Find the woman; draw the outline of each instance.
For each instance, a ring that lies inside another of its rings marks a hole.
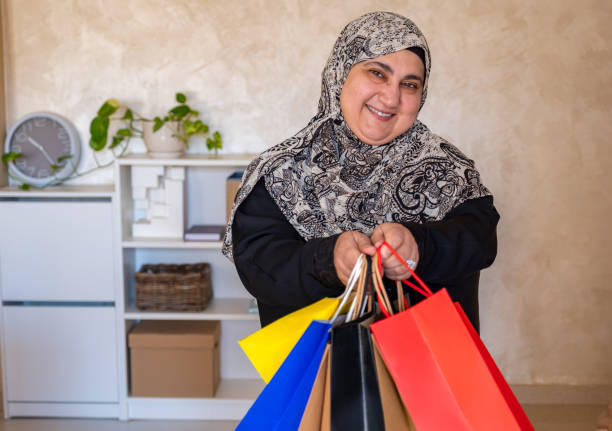
[[[433,133],[416,118],[426,98],[430,66],[430,54],[424,36],[410,19],[389,12],[372,12],[347,24],[337,40],[322,75],[322,91],[316,116],[299,133],[262,153],[248,166],[239,189],[224,241],[224,254],[234,261],[240,277],[248,291],[257,298],[262,326],[323,297],[339,296],[359,253],[374,255],[377,246],[386,241],[407,261],[434,291],[445,286],[454,300],[459,302],[477,330],[479,271],[492,264],[496,254],[496,226],[499,218],[491,194],[481,183],[473,162],[452,145]],[[410,274],[387,249],[383,247],[381,257],[385,276],[392,280],[408,278]],[[410,299],[414,304],[423,298],[411,290]]]

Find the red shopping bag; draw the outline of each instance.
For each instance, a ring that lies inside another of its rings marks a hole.
[[[370,327],[384,361],[395,383],[405,405],[418,431],[461,430],[469,431],[487,430],[530,430],[534,429],[498,368],[459,304],[453,303],[445,288],[433,294],[413,272],[415,278],[424,290],[427,298],[409,309],[374,323]]]

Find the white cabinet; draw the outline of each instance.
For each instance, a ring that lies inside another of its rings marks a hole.
[[[0,203],[0,223],[2,235],[0,249],[0,284],[2,288],[2,300],[7,301],[37,300],[42,301],[114,301],[112,229],[112,206],[109,198],[105,201],[50,199],[24,199],[17,201],[5,201]]]
[[[3,375],[5,416],[39,416],[118,417],[120,408],[120,373],[116,295],[117,276],[114,240],[114,192],[112,187],[79,188],[59,187],[38,191],[22,191],[11,188],[0,189],[0,281]]]
[[[129,379],[128,354],[125,339],[118,342],[123,347],[120,353],[121,369],[124,374],[120,386],[120,400],[126,404],[120,417],[134,419],[190,419],[237,420],[241,418],[263,387],[261,380],[238,345],[237,340],[259,329],[259,316],[248,312],[250,297],[242,285],[232,263],[221,254],[221,242],[186,242],[181,238],[134,237],[132,229],[136,208],[134,202],[134,191],[131,184],[133,166],[185,168],[184,193],[184,221],[186,227],[195,224],[225,224],[225,190],[227,177],[237,170],[245,169],[253,155],[212,156],[206,155],[189,155],[176,159],[155,159],[143,154],[120,158],[116,164],[117,210],[115,217],[120,223],[117,241],[119,246],[117,267],[120,271],[120,282],[122,286],[122,333],[127,333],[132,325],[139,320],[163,319],[172,320],[221,320],[221,383],[214,398],[195,399],[157,398],[142,398],[129,396]],[[189,263],[210,262],[212,270],[213,300],[203,312],[169,312],[139,311],[135,306],[134,274],[144,263]]]
[[[258,314],[248,312],[250,297],[242,285],[232,263],[221,255],[221,242],[186,242],[179,236],[173,238],[135,237],[132,229],[136,213],[142,209],[142,196],[135,199],[131,173],[134,166],[172,168],[181,173],[184,224],[225,224],[226,178],[236,171],[245,169],[253,155],[210,156],[189,155],[176,159],[156,159],[143,154],[119,158],[115,164],[115,187],[60,187],[38,191],[20,191],[13,188],[0,188],[0,277],[3,369],[6,416],[117,417],[123,419],[179,419],[238,420],[244,415],[263,387],[263,383],[236,342],[260,328]],[[129,356],[126,334],[139,320],[221,320],[221,383],[213,398],[154,398],[132,397],[129,392]],[[189,263],[208,262],[212,269],[213,299],[203,312],[140,311],[135,306],[134,274],[145,263]]]
[[[6,350],[5,355],[5,366],[7,370],[7,390],[6,397],[13,403],[34,402],[73,403],[118,403],[117,359],[115,336],[115,313],[113,307],[84,306],[77,307],[61,306],[6,306],[3,311],[3,324]]]

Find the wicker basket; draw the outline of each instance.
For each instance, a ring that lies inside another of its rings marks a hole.
[[[142,266],[139,272],[135,273],[136,289],[136,305],[139,310],[177,311],[202,311],[208,304],[212,297],[211,270],[209,263],[197,263],[195,264],[147,264]]]

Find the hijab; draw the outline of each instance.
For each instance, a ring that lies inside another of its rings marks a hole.
[[[303,129],[293,136],[261,153],[248,166],[243,176],[226,230],[223,247],[223,254],[232,259],[232,225],[236,209],[246,198],[260,179],[264,179],[266,189],[285,217],[304,240],[329,236],[353,229],[370,235],[376,226],[385,222],[414,222],[421,223],[441,220],[446,214],[466,200],[491,194],[482,184],[474,163],[444,139],[434,134],[418,120],[405,132],[386,144],[374,146],[360,142],[346,124],[340,108],[340,96],[343,85],[352,66],[360,62],[393,53],[403,49],[422,50],[425,68],[421,108],[426,100],[431,60],[429,49],[423,34],[411,20],[391,12],[372,12],[355,19],[344,28],[336,41],[322,73],[322,84],[317,113]]]

